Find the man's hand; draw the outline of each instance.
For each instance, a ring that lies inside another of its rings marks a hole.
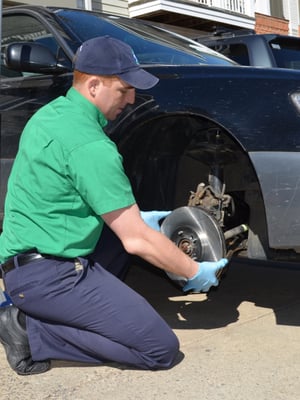
[[[141,211],[140,213],[142,218],[147,225],[153,229],[157,231],[160,231],[160,228],[159,221],[167,216],[172,212],[170,211]]]
[[[187,282],[183,288],[183,291],[186,292],[190,290],[201,292],[206,292],[213,286],[218,286],[219,282],[216,276],[219,270],[225,267],[228,262],[227,258],[223,258],[218,261],[214,262],[204,262],[198,263],[199,267],[198,272],[191,278]]]

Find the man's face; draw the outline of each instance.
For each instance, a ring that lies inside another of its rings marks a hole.
[[[107,120],[114,120],[123,110],[127,104],[133,104],[135,100],[135,88],[129,85],[117,77],[112,79],[100,78],[98,87],[94,98],[94,102],[95,106],[99,108],[105,116]]]

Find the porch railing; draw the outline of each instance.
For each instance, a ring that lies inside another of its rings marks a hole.
[[[217,9],[221,9],[225,11],[238,13],[247,16],[254,17],[255,0],[189,0],[185,3],[189,4],[193,3],[202,4],[208,7],[216,8]],[[137,0],[128,0],[128,3],[133,5]],[[146,5],[147,1],[142,2]],[[149,1],[150,4],[153,1]]]
[[[225,10],[242,14],[254,16],[254,1],[250,0],[190,0],[188,1],[199,3],[205,5],[209,7],[219,8]]]

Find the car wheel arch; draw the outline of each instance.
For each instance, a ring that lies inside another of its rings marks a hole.
[[[267,238],[263,221],[264,209],[259,183],[251,161],[247,153],[229,130],[210,119],[196,114],[179,112],[181,113],[164,113],[127,127],[118,143],[119,150],[123,156],[125,169],[132,183],[137,200],[142,209],[173,209],[187,204],[190,193],[201,181],[206,181],[211,167],[220,163],[224,171],[226,189],[237,198],[238,206],[242,211],[243,215],[237,217],[237,223],[251,223],[251,230],[255,248],[252,252],[257,253],[259,248],[263,256],[267,247]],[[261,210],[259,222],[255,217],[250,218],[251,209],[259,206]],[[262,238],[260,243],[260,233]],[[249,211],[249,215],[245,215]]]

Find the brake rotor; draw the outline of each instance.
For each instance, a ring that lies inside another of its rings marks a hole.
[[[186,254],[196,261],[216,261],[226,256],[226,246],[223,232],[214,217],[205,210],[198,207],[185,206],[176,209],[166,217],[161,226],[161,232],[171,240]],[[167,275],[180,286],[184,285],[188,279],[166,271]]]

